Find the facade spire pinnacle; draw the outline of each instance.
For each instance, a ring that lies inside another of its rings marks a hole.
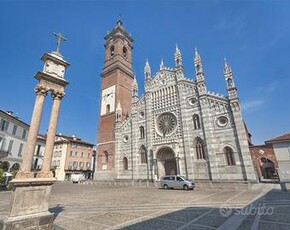
[[[202,65],[202,61],[200,56],[197,50],[197,48],[195,48],[194,64],[195,65],[196,75],[203,73]]]
[[[231,68],[228,63],[225,57],[224,58],[224,74],[228,74],[232,73]]]
[[[194,60],[196,61],[200,61],[201,63],[201,58],[196,47],[195,48],[195,55]]]
[[[164,65],[163,58],[161,60],[160,66],[160,70],[164,69]]]
[[[116,120],[117,122],[121,122],[122,120],[122,109],[119,99],[118,102],[116,109]]]
[[[182,56],[180,51],[176,43],[175,56],[175,64],[177,68],[180,67],[182,67]]]
[[[225,57],[224,59],[224,75],[227,87],[228,94],[230,99],[234,99],[238,97],[237,94],[237,90],[235,86],[234,77],[230,66],[227,61]]]
[[[119,99],[118,102],[116,109],[117,112],[122,111],[122,109]]]
[[[147,57],[144,69],[145,79],[147,79],[151,77],[151,70],[148,60],[148,59]]]
[[[132,86],[132,96],[134,97],[138,97],[138,84],[136,78],[136,76],[134,76],[134,80]]]
[[[205,94],[207,92],[207,88],[204,76],[204,73],[202,67],[202,61],[200,56],[197,50],[197,48],[195,48],[194,64],[195,68],[196,78],[197,84],[197,88],[200,95]]]

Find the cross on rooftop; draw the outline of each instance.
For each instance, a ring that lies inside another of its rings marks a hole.
[[[52,33],[56,36],[57,40],[57,47],[56,52],[59,53],[61,41],[67,41],[67,39],[63,37],[61,33],[54,33],[56,32]]]

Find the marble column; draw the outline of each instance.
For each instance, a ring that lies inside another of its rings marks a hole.
[[[57,126],[60,107],[60,102],[63,97],[65,94],[62,92],[57,91],[53,91],[52,94],[53,99],[53,103],[51,112],[49,125],[46,142],[46,146],[45,146],[43,162],[41,170],[37,175],[37,177],[43,178],[52,177],[52,173],[50,172],[51,162],[53,154],[54,145]]]
[[[28,134],[27,142],[25,150],[23,156],[23,161],[21,165],[21,168],[16,177],[16,178],[20,179],[21,178],[30,178],[34,176],[31,172],[33,157],[37,140],[37,137],[39,129],[42,114],[44,102],[48,90],[44,87],[40,86],[36,86],[35,91],[37,95],[36,98],[30,126]]]

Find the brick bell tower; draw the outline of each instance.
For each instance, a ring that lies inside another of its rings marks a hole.
[[[116,108],[119,102],[122,109],[122,117],[124,118],[131,113],[132,89],[132,85],[134,80],[134,76],[132,68],[132,59],[133,39],[125,30],[120,19],[119,19],[116,26],[114,27],[112,31],[105,36],[105,60],[101,75],[101,85],[100,104],[97,139],[97,171],[95,177],[97,179],[110,179],[114,178],[115,158],[115,136],[114,131],[116,119]]]

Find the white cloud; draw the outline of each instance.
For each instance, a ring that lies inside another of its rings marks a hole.
[[[264,93],[269,94],[276,90],[279,85],[279,81],[272,81],[274,82],[270,82],[269,84],[262,86],[261,85],[258,89],[261,93],[266,94]]]
[[[242,107],[243,111],[248,111],[246,112],[250,111],[251,112],[260,108],[265,102],[265,100],[261,99],[259,100],[255,100],[249,101],[242,103]]]

